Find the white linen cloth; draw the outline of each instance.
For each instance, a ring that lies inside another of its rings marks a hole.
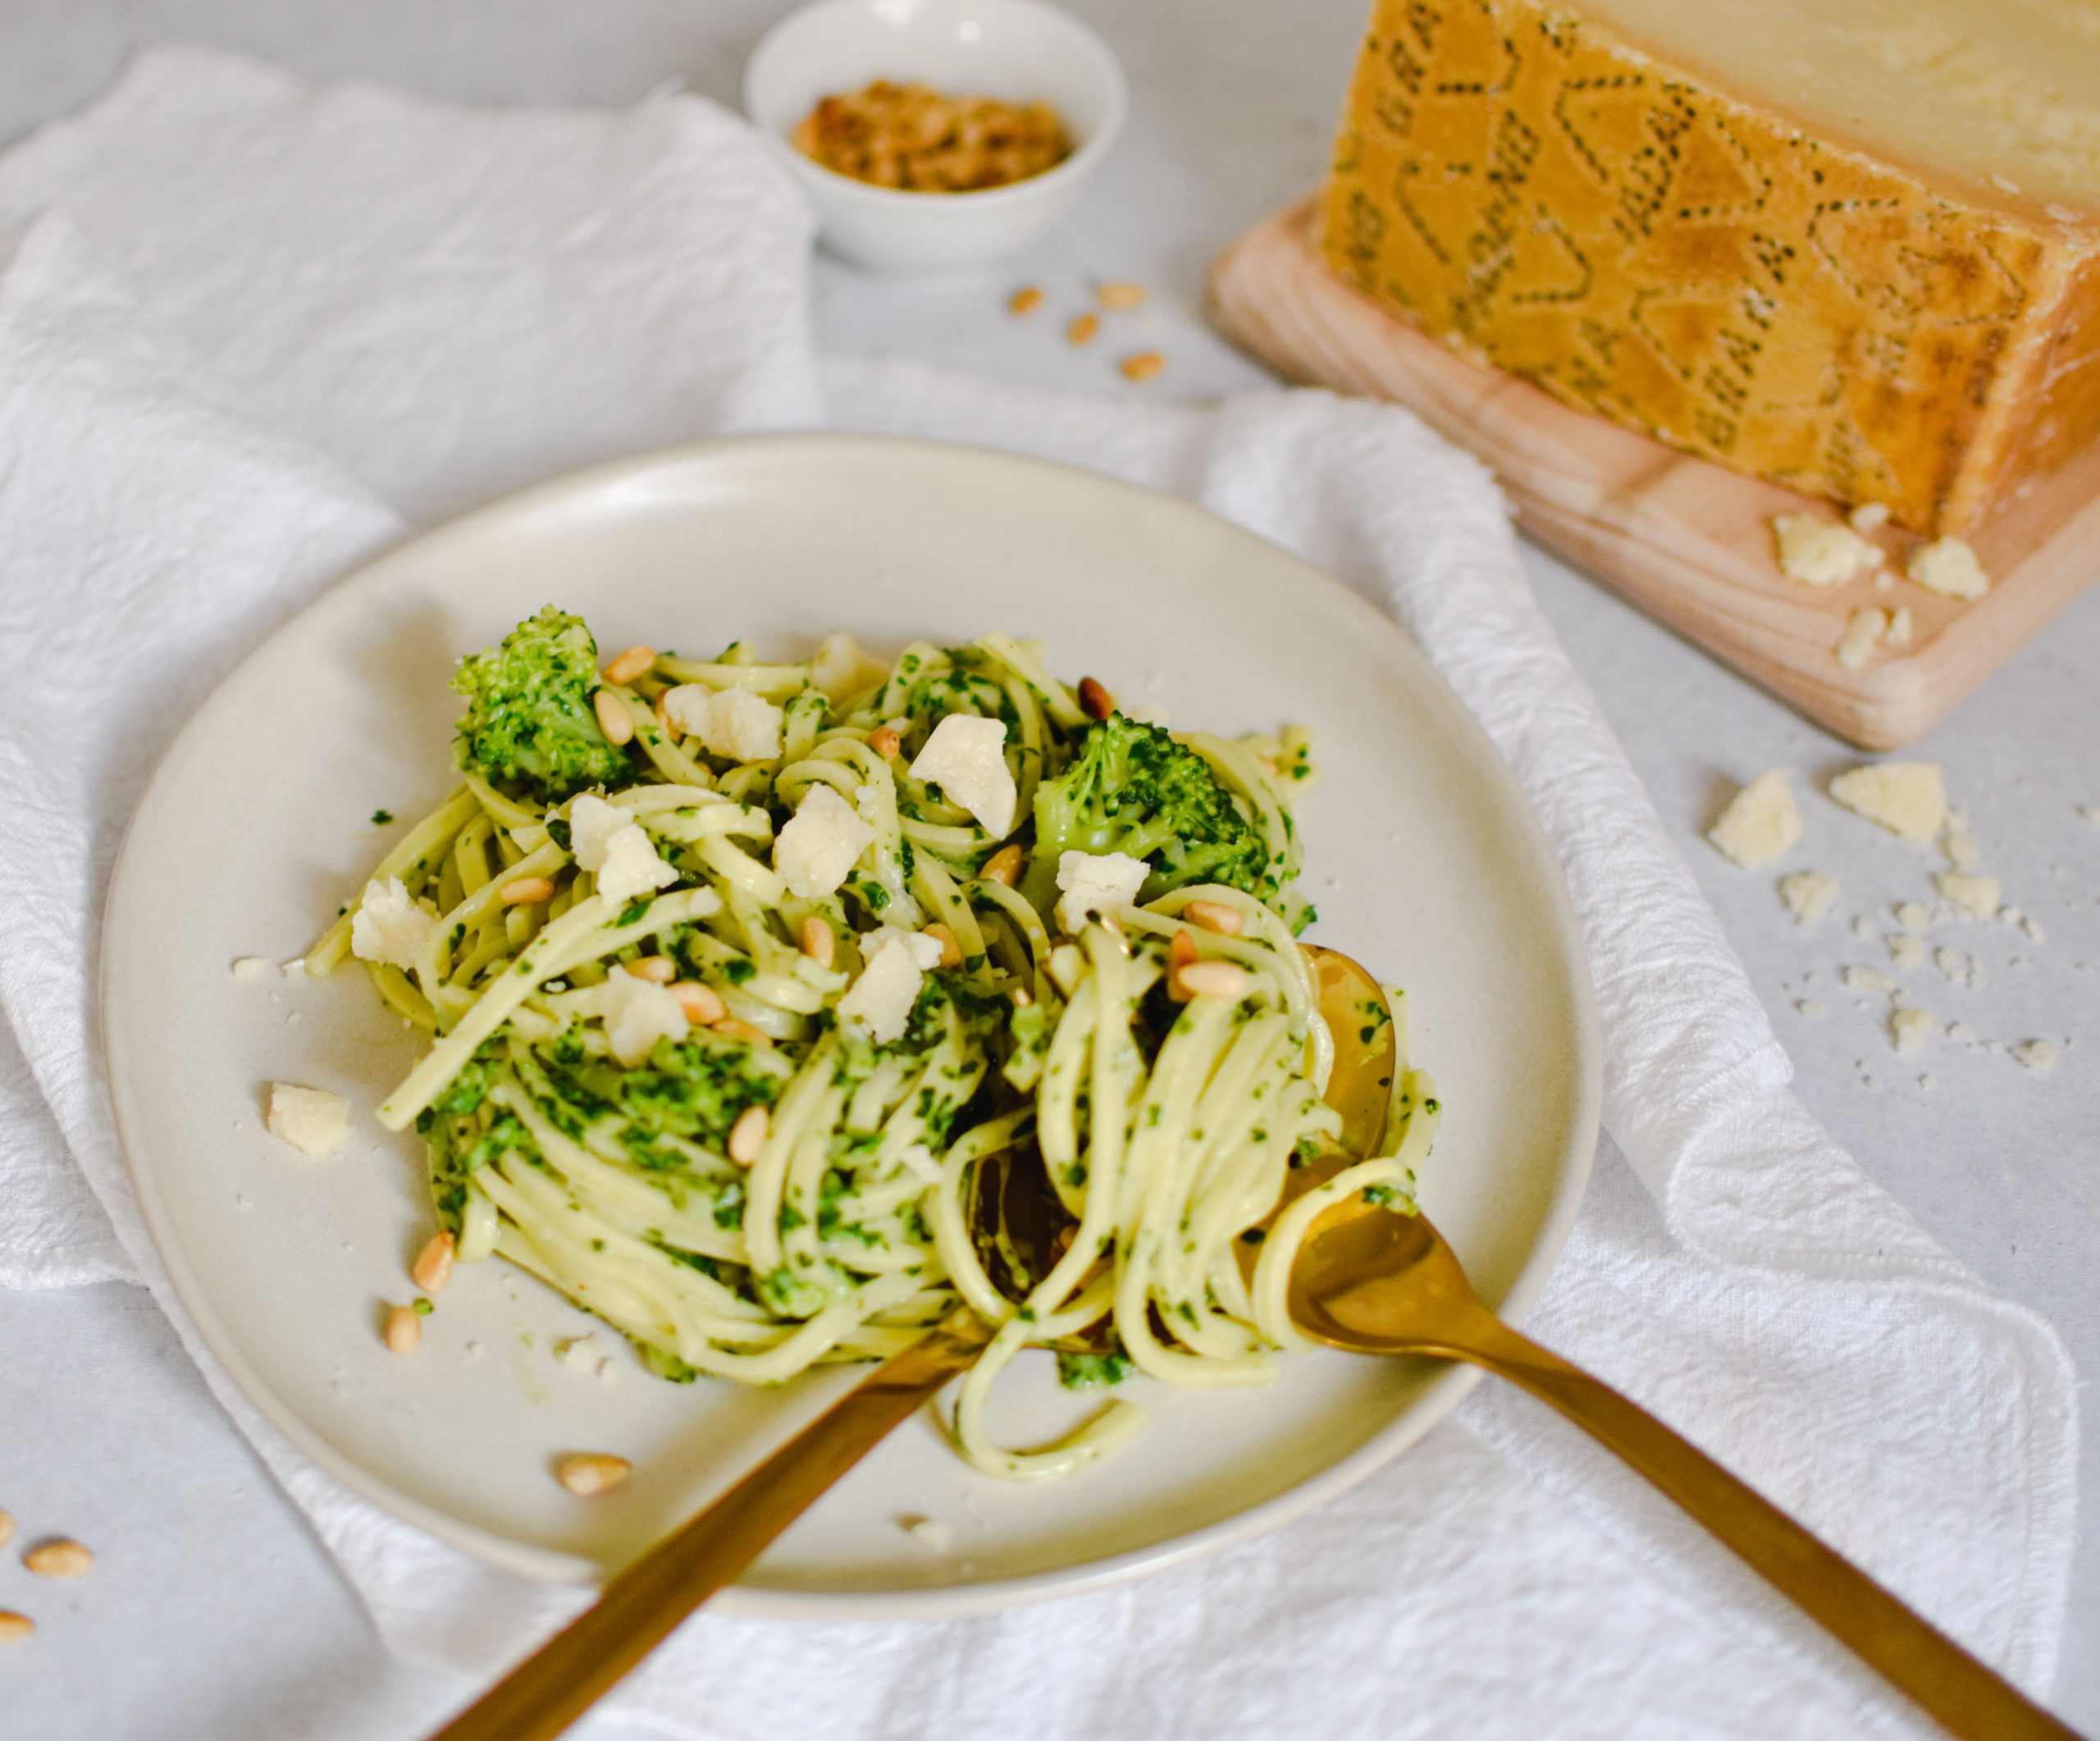
[[[155,50],[94,107],[0,158],[0,869],[15,908],[0,971],[0,1282],[39,1286],[128,1276],[151,1286],[227,1410],[308,1516],[395,1650],[482,1675],[520,1652],[582,1598],[488,1569],[350,1495],[295,1453],[246,1405],[193,1335],[141,1227],[114,1143],[93,1034],[95,931],[114,844],[158,755],[208,688],[274,623],[404,529],[579,463],[688,438],[822,423],[1025,449],[1182,492],[1302,553],[1393,610],[1486,726],[1535,802],[1564,867],[1590,952],[1607,1052],[1606,1142],[1569,1249],[1527,1327],[1662,1414],[2032,1690],[2054,1675],[2074,1526],[2074,1374],[2048,1326],[1987,1291],[1869,1182],[1787,1092],[1788,1066],[1738,963],[1524,583],[1500,500],[1481,468],[1400,411],[1304,392],[1252,396],[1208,409],[1138,408],[998,386],[921,367],[812,358],[805,322],[806,217],[742,126],[706,103],[666,93],[623,113],[464,110],[357,84],[321,85],[214,51]],[[697,1616],[591,1720],[596,1732],[685,1735],[1632,1734],[1902,1734],[1918,1720],[1638,1482],[1514,1392],[1487,1386],[1413,1453],[1315,1515],[1250,1544],[1129,1587],[977,1619],[852,1626]],[[84,679],[121,708],[77,705]]]

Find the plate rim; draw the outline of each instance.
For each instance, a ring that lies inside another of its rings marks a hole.
[[[1602,1044],[1586,947],[1564,875],[1532,802],[1493,738],[1402,625],[1347,583],[1272,540],[1179,495],[1084,468],[1007,449],[877,433],[790,432],[727,436],[639,452],[547,479],[406,536],[350,567],[277,624],[224,674],[168,743],[126,823],[103,904],[94,987],[106,1085],[121,1155],[148,1236],[189,1325],[262,1420],[358,1497],[490,1565],[541,1581],[592,1584],[609,1574],[595,1560],[531,1546],[450,1515],[374,1474],[323,1440],[249,1365],[221,1322],[187,1259],[151,1168],[139,1165],[144,1117],[127,1096],[124,1042],[112,1021],[113,921],[140,868],[137,826],[201,724],[229,706],[228,692],[312,615],[395,567],[500,521],[664,474],[765,451],[786,464],[821,464],[859,452],[904,453],[934,464],[986,464],[1138,499],[1149,512],[1191,519],[1254,546],[1337,598],[1384,653],[1427,677],[1445,721],[1493,767],[1509,798],[1534,882],[1543,884],[1553,943],[1568,971],[1576,1068],[1572,1117],[1554,1164],[1551,1199],[1532,1248],[1498,1309],[1506,1321],[1520,1324],[1539,1298],[1568,1240],[1591,1175],[1602,1117]],[[827,1621],[952,1618],[1103,1588],[1173,1567],[1265,1534],[1347,1491],[1409,1448],[1451,1413],[1484,1376],[1479,1368],[1456,1364],[1431,1382],[1402,1414],[1327,1469],[1245,1510],[1149,1544],[1017,1576],[950,1585],[875,1590],[815,1591],[738,1583],[709,1604],[716,1611],[754,1617]]]

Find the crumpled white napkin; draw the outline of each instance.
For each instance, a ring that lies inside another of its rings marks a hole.
[[[747,134],[709,104],[666,95],[619,115],[459,110],[358,85],[322,85],[207,50],[156,50],[89,112],[0,159],[0,870],[16,908],[0,977],[0,1281],[34,1286],[135,1273],[153,1286],[226,1407],[308,1515],[397,1651],[486,1675],[580,1600],[486,1568],[343,1492],[260,1422],[195,1341],[140,1230],[109,1127],[92,1032],[94,930],[113,843],[159,749],[230,662],[326,580],[418,521],[589,459],[716,432],[818,423],[1019,447],[1184,492],[1297,550],[1395,610],[1494,736],[1536,803],[1566,870],[1591,955],[1608,1054],[1606,1144],[1569,1250],[1528,1327],[1660,1412],[2029,1687],[2047,1688],[2059,1643],[2074,1515],[2072,1372],[2048,1327],[1984,1291],[1864,1177],[1787,1093],[1787,1064],[1737,963],[1524,584],[1500,502],[1481,469],[1402,412],[1304,392],[1249,397],[1205,411],[1112,405],[897,365],[811,359],[802,322],[806,218]],[[1514,1393],[1486,1388],[1413,1453],[1317,1514],[1261,1540],[1127,1588],[979,1619],[906,1624],[799,1624],[701,1615],[626,1686],[596,1725],[678,1736],[1226,1733],[1738,1735],[1906,1731],[1916,1720],[1640,1483]],[[121,730],[77,701],[82,680],[127,699]]]

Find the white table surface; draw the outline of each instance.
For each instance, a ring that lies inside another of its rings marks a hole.
[[[1809,1106],[1938,1239],[2000,1289],[2053,1319],[2089,1374],[2100,1358],[2100,829],[2075,812],[2100,798],[2100,592],[2088,596],[1918,750],[1942,765],[1991,870],[2047,933],[2040,944],[2000,925],[1947,930],[1988,967],[1983,987],[1961,990],[1929,968],[1902,978],[1940,1019],[1966,1018],[1985,1039],[2071,1041],[2052,1075],[2027,1072],[2003,1054],[1937,1042],[1926,1055],[1897,1059],[1882,1028],[1887,1005],[1834,985],[1844,962],[1888,966],[1880,943],[1854,939],[1848,921],[1922,889],[1920,855],[1807,793],[1819,777],[1855,759],[1847,749],[1551,558],[1529,551],[1534,583],[1767,998]],[[462,1696],[458,1683],[392,1661],[299,1519],[219,1413],[141,1291],[111,1286],[49,1295],[0,1294],[0,1506],[94,1543],[103,1565],[80,1585],[47,1584],[0,1561],[0,1606],[34,1607],[43,1630],[0,1660],[0,1734],[16,1738],[404,1736],[419,1734]],[[912,355],[1052,385],[1194,398],[1264,387],[1269,378],[1200,325],[1205,266],[1231,236],[1317,180],[1366,0],[1072,0],[1123,56],[1135,90],[1132,126],[1105,180],[1059,233],[1010,273],[936,286],[870,280],[826,261],[817,270],[817,331],[828,347]],[[0,144],[88,100],[141,44],[182,36],[238,47],[318,72],[366,74],[466,101],[623,103],[670,77],[733,103],[741,64],[781,0],[7,0],[0,8]],[[1809,833],[1793,863],[1833,871],[1846,884],[1839,912],[1814,935],[1792,928],[1764,875],[1735,871],[1699,835],[1733,781],[1775,765],[1795,770]],[[1155,288],[1155,306],[1127,330],[1168,354],[1167,373],[1140,390],[1122,386],[1107,342],[1074,351],[1052,318],[1098,278],[1134,278]],[[2089,1527],[2079,1555],[2057,1708],[2080,1727],[2100,1731],[2100,1551]],[[1053,306],[1031,322],[1004,313],[1005,292],[1022,281],[1043,285]],[[2100,1512],[2100,1425],[2087,1403],[2086,1516]],[[1819,1021],[1796,1012],[1803,996],[1830,1007]]]

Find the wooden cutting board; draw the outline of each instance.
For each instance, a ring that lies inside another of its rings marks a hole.
[[[1650,438],[1559,402],[1524,381],[1465,359],[1331,276],[1317,255],[1311,199],[1258,225],[1219,256],[1210,281],[1212,318],[1228,336],[1290,379],[1402,403],[1494,468],[1531,535],[1805,714],[1864,748],[1895,749],[1932,728],[2100,573],[2100,446],[2034,486],[1970,538],[1993,584],[1984,599],[1965,605],[1901,578],[1902,555],[1916,539],[1889,528],[1879,533],[1897,584],[1879,592],[1871,576],[1838,587],[1810,587],[1783,577],[1774,562],[1772,517],[1796,510],[1835,516],[1830,505],[1678,452]],[[1855,610],[1909,605],[1915,627],[1908,647],[1880,645],[1859,670],[1841,665],[1834,651]]]

